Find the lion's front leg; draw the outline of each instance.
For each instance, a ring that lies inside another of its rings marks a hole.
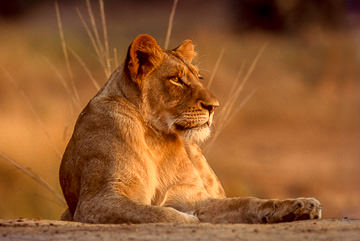
[[[302,198],[282,200],[276,200],[272,199],[268,200],[249,197],[247,198],[236,198],[214,199],[204,201],[202,205],[196,210],[196,214],[200,221],[200,222],[221,223],[271,223],[286,222],[298,220],[313,219],[317,219],[321,218],[321,205],[315,198]]]
[[[103,223],[101,224],[109,223],[155,223],[159,222],[164,223],[198,223],[199,221],[197,217],[177,210],[171,207],[164,207],[148,205],[132,200],[113,189],[104,187],[105,188],[94,195],[81,196],[73,218],[74,221],[90,223]]]

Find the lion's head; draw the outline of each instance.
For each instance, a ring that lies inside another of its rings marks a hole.
[[[141,97],[140,108],[144,117],[149,124],[157,130],[168,133],[177,133],[185,139],[198,142],[204,141],[209,136],[215,108],[220,105],[218,101],[203,85],[197,67],[191,64],[192,60],[196,55],[193,44],[190,40],[186,40],[174,50],[162,50],[153,37],[144,34],[137,37],[130,45],[125,63],[124,70],[132,82],[137,86]]]

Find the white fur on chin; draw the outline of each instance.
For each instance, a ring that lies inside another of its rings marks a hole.
[[[184,131],[182,135],[184,139],[190,141],[198,143],[202,143],[203,142],[209,137],[211,132],[210,128],[207,125],[199,127],[190,129]]]

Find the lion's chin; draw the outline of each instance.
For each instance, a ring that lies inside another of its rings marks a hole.
[[[187,141],[193,142],[200,143],[204,142],[209,137],[211,132],[210,127],[206,124],[200,126],[188,129],[186,129],[181,132],[181,136]]]

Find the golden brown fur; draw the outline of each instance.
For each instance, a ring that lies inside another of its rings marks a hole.
[[[129,48],[125,63],[114,72],[104,87],[89,103],[81,113],[77,121],[72,138],[69,142],[63,157],[60,170],[60,183],[69,208],[62,218],[83,222],[96,223],[138,223],[161,222],[191,223],[198,222],[227,223],[270,223],[303,219],[321,218],[321,208],[319,202],[312,198],[304,198],[284,200],[265,200],[254,198],[226,198],[223,188],[198,147],[197,143],[205,140],[209,134],[214,111],[218,104],[217,100],[201,83],[197,69],[191,62],[195,54],[193,45],[189,39],[172,51],[163,51],[150,35],[140,35],[133,42]]]

